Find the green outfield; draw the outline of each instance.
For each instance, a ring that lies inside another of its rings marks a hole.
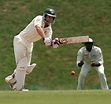
[[[38,91],[19,92],[5,91],[0,91],[0,103],[3,104],[13,104],[11,103],[16,104],[109,104],[111,100],[111,94],[110,90],[105,91],[101,90],[85,90],[81,91],[73,90],[48,90],[50,91],[42,90],[43,91],[38,90]]]

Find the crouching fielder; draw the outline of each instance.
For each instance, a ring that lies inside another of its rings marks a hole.
[[[95,67],[95,68],[98,73],[101,86],[101,89],[105,90],[109,89],[107,83],[106,77],[104,73],[103,58],[102,52],[100,48],[96,46],[93,45],[94,43],[92,39],[90,38],[89,37],[89,42],[82,43],[84,44],[84,48],[83,46],[78,52],[77,59],[77,65],[82,68],[81,69],[78,79],[78,83],[77,90],[81,90],[84,89],[84,85],[86,76],[89,71],[90,71],[91,67]]]
[[[15,56],[16,64],[17,65],[15,70],[14,70],[13,74],[5,78],[5,80],[10,86],[12,90],[23,91],[25,80],[25,76],[31,72],[36,65],[35,63],[31,64],[31,59],[33,48],[33,43],[41,39],[43,39],[43,43],[47,46],[53,46],[53,48],[57,48],[59,44],[59,43],[53,40],[52,39],[52,31],[51,24],[55,22],[56,15],[54,10],[50,8],[48,8],[44,11],[43,16],[40,15],[35,17],[27,26],[26,28],[17,35],[14,38],[14,52]]]

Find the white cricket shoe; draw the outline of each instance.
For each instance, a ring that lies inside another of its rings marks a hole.
[[[30,91],[27,89],[23,89],[20,91]]]
[[[13,88],[12,91],[30,91],[28,89],[24,89],[24,88],[20,90],[18,90],[15,88]]]

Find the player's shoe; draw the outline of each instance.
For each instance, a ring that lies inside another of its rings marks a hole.
[[[13,88],[12,91],[30,91],[28,89],[24,89],[24,88],[20,90],[18,90],[15,88]]]
[[[13,89],[14,84],[16,83],[15,76],[14,74],[11,75],[6,77],[5,80],[9,85],[10,89]]]
[[[27,89],[23,89],[20,91],[30,91]]]
[[[17,91],[15,85],[16,87],[16,83],[15,74],[13,74],[11,75],[6,77],[5,80],[9,85],[10,89],[13,91]],[[19,91],[28,91],[30,90],[26,89],[23,88]]]

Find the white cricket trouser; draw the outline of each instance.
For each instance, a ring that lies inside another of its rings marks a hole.
[[[33,43],[26,43],[21,39],[22,38],[18,35],[14,37],[14,51],[16,63],[17,64],[15,77],[16,79],[17,84],[16,82],[15,87],[17,90],[21,90],[23,87],[25,82],[25,78],[26,74],[27,66],[30,65],[31,61],[32,54],[33,48]],[[19,66],[18,64],[19,62]]]
[[[84,89],[84,85],[86,76],[88,73],[90,69],[91,71],[91,66],[89,64],[85,63],[81,68],[81,69],[78,79],[78,83],[77,90],[81,90]],[[102,65],[98,67],[95,67],[95,68],[98,73],[99,78],[101,86],[101,89],[105,90],[109,89],[107,83],[106,77],[104,73],[104,66]]]

